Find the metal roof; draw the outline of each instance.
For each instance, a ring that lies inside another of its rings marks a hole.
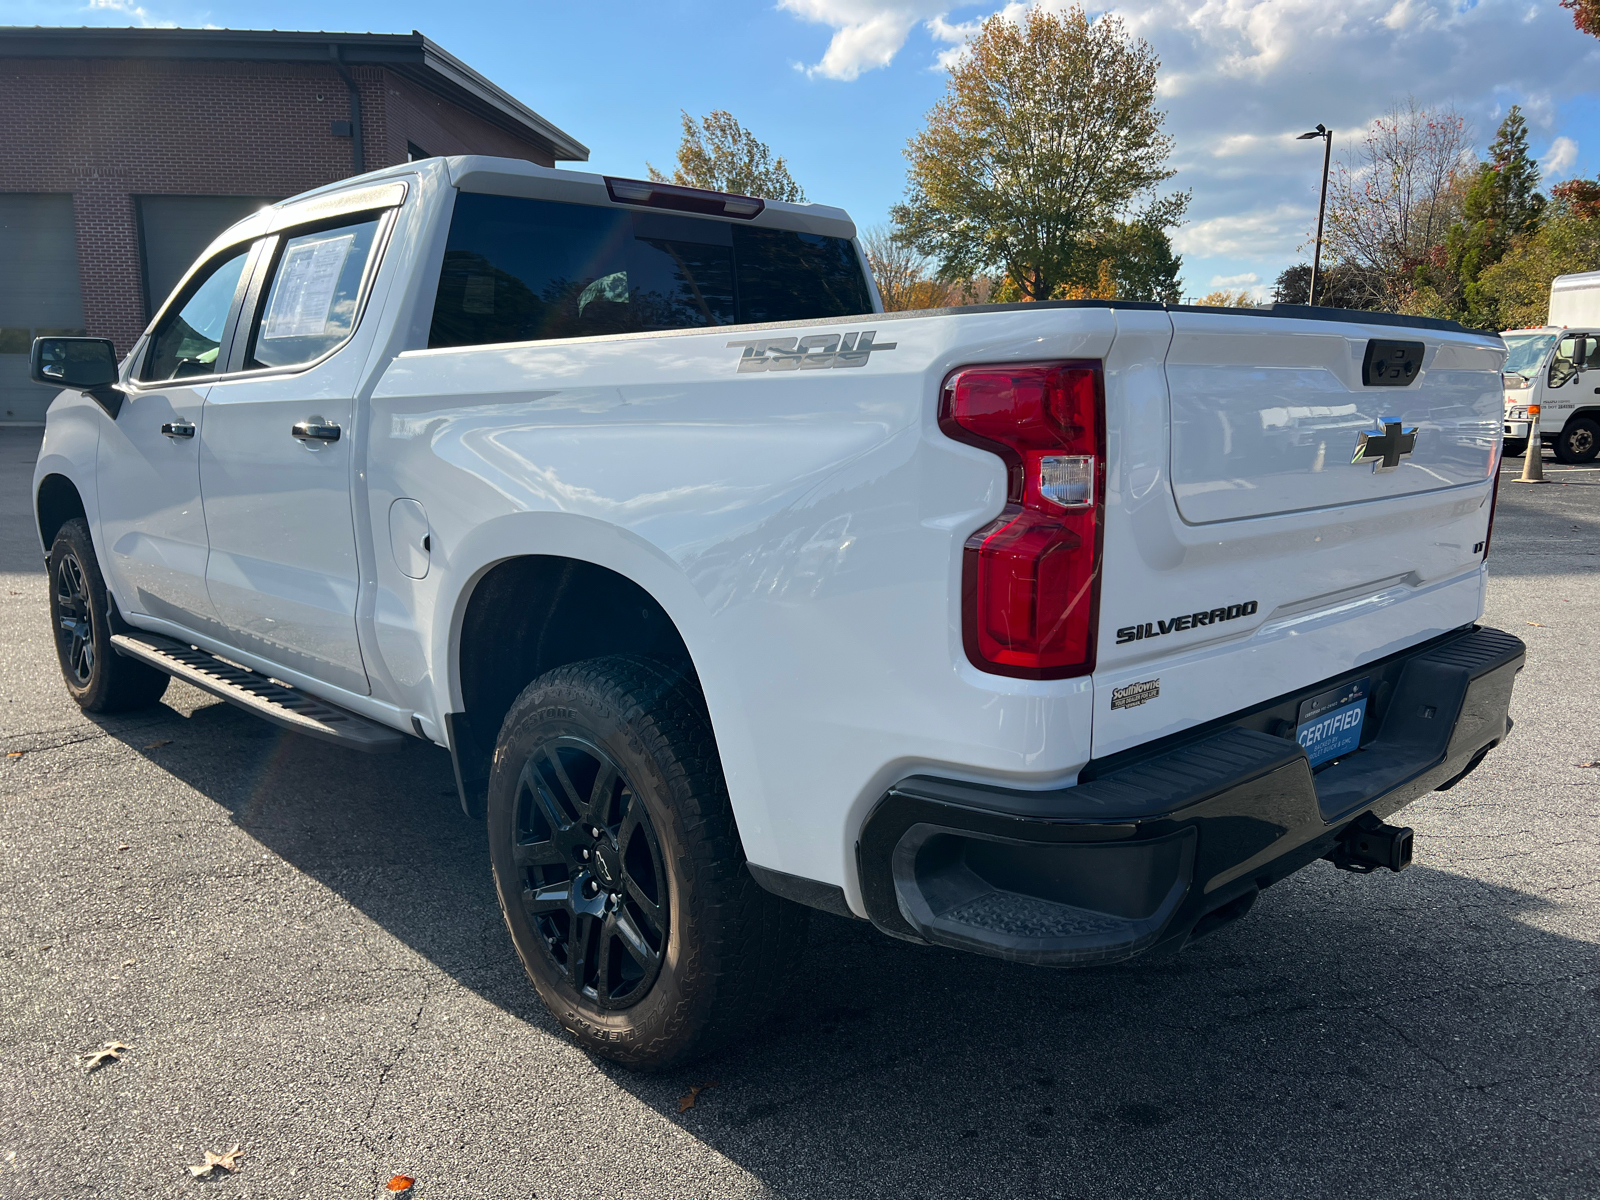
[[[337,48],[339,61],[346,66],[379,64],[500,127],[548,147],[555,160],[588,160],[589,149],[420,33],[391,34],[285,31],[81,27],[77,28],[0,26],[0,58],[133,58],[330,63],[330,48]]]

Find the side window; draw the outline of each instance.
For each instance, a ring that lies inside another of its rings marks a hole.
[[[1578,371],[1575,359],[1578,351],[1580,338],[1567,336],[1559,340],[1548,370],[1548,384],[1551,388],[1564,386]]]
[[[264,290],[265,298],[252,322],[246,367],[252,369],[293,366],[311,362],[343,343],[354,331],[363,283],[381,219],[375,218],[312,232],[283,237]]]
[[[226,324],[249,253],[248,247],[220,260],[200,273],[190,286],[188,297],[165,316],[155,330],[140,373],[141,380],[149,382],[214,374],[216,370],[216,361]]]

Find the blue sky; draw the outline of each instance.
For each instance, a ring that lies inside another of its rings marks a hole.
[[[260,28],[267,12],[276,28],[424,33],[592,148],[589,169],[641,176],[646,159],[667,167],[678,140],[680,107],[695,114],[726,107],[787,160],[812,199],[848,208],[862,228],[883,220],[905,186],[902,149],[944,87],[943,61],[997,4],[952,6],[931,0],[767,0],[718,5],[681,2],[558,4],[464,0],[449,7],[406,0],[278,0],[270,8],[229,0],[0,0],[0,23],[20,25],[167,25]],[[1337,130],[1336,153],[1393,99],[1412,92],[1423,104],[1453,104],[1470,120],[1481,148],[1512,102],[1529,112],[1534,150],[1559,178],[1600,173],[1599,41],[1577,33],[1556,0],[1337,0],[1130,0],[1113,8],[1163,58],[1162,99],[1176,144],[1177,186],[1193,190],[1189,222],[1174,238],[1185,259],[1185,293],[1196,296],[1220,285],[1267,289],[1279,271],[1299,258],[1314,222],[1321,147],[1292,137],[1320,121]]]

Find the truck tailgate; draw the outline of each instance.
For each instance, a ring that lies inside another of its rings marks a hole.
[[[1499,349],[1488,342],[1416,328],[1179,312],[1172,313],[1174,332],[1167,363],[1172,423],[1171,486],[1183,520],[1200,524],[1373,501],[1482,482],[1499,440]],[[1377,462],[1352,468],[1351,461],[1360,432],[1383,430],[1385,420],[1399,422],[1410,453],[1386,470]],[[1392,368],[1413,364],[1414,379],[1400,386],[1369,386],[1362,381],[1369,345],[1384,350],[1385,379],[1403,379]]]
[[[1123,311],[1107,369],[1108,473],[1093,733],[1093,757],[1103,757],[1297,691],[1473,622],[1481,612],[1484,545],[1498,460],[1503,345],[1491,334],[1309,318],[1177,311],[1159,314]],[[1406,387],[1363,384],[1363,360],[1372,341],[1421,343],[1419,363]],[[1397,431],[1407,438],[1402,453],[1383,457],[1383,438]],[[1374,453],[1351,462],[1363,433]],[[1165,373],[1138,369],[1140,362],[1165,361]]]

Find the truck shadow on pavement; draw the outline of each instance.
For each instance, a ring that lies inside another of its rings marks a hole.
[[[1579,1195],[1600,1192],[1595,1142],[1595,1064],[1600,1061],[1600,948],[1541,928],[1559,921],[1559,907],[1519,891],[1418,866],[1401,876],[1348,877],[1320,863],[1266,893],[1252,915],[1168,960],[1077,972],[1042,971],[890,940],[863,923],[816,915],[809,947],[780,1018],[741,1048],[666,1076],[638,1076],[597,1060],[588,1068],[790,1198],[1366,1195]],[[332,891],[461,984],[533,1027],[561,1037],[523,977],[496,909],[481,829],[461,817],[445,752],[418,744],[396,755],[370,758],[288,735],[217,703],[128,733],[121,740],[215,802],[263,846]],[[693,1107],[679,1113],[679,1098],[705,1083]],[[172,745],[139,750],[156,734]]]

